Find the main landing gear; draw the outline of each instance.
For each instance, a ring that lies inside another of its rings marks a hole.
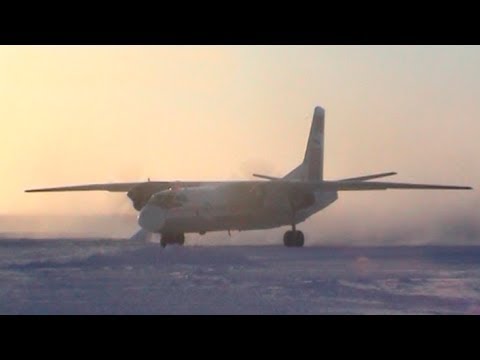
[[[160,243],[161,247],[164,248],[168,245],[177,244],[181,246],[183,246],[185,242],[185,235],[182,233],[178,234],[161,234],[161,238]]]
[[[295,220],[296,211],[295,207],[292,202],[290,203],[291,207],[291,214],[292,230],[287,231],[284,235],[283,240],[285,246],[288,247],[303,247],[304,245],[305,240],[304,235],[302,231],[297,231],[296,228]]]
[[[302,231],[290,230],[284,234],[283,241],[285,246],[288,247],[303,247],[304,245],[304,235]]]

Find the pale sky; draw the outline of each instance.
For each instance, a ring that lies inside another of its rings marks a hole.
[[[301,161],[314,107],[319,104],[326,109],[325,178],[332,179],[385,171],[398,171],[399,175],[391,180],[427,183],[470,185],[479,189],[480,117],[480,47],[476,46],[0,46],[0,172],[0,214],[103,214],[117,211],[120,195],[105,193],[49,194],[24,194],[23,189],[96,182],[155,180],[249,179],[253,171],[282,177]],[[478,215],[479,197],[476,190],[468,192],[397,191],[342,194],[331,212],[340,216],[344,212],[376,214],[380,219],[413,220],[427,212],[434,217],[461,210]]]

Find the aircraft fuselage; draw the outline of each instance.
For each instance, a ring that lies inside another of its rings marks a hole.
[[[175,190],[166,190],[153,195],[151,200],[144,206],[139,215],[139,223],[143,228],[156,233],[203,233],[212,231],[268,229],[305,221],[310,216],[333,203],[338,197],[336,192],[314,192],[310,194],[298,194],[293,200],[280,192],[264,192],[247,184],[227,184],[215,186],[208,186]],[[292,205],[295,206],[295,216],[292,220]]]

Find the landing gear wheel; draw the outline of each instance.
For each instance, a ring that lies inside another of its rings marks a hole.
[[[292,231],[286,231],[283,238],[284,246],[289,247],[291,247],[293,245],[292,238]]]
[[[289,230],[284,235],[283,241],[285,246],[288,247],[303,247],[304,245],[304,236],[303,232],[299,231],[295,231]]]
[[[304,245],[304,235],[302,231],[297,231],[296,234],[297,234],[295,240],[295,246],[298,247],[303,247]]]
[[[179,235],[176,235],[175,239],[176,241],[174,242],[181,246],[183,246],[185,242],[185,235],[183,234],[178,234]]]
[[[182,233],[178,234],[162,234],[161,237],[160,244],[162,248],[165,248],[167,245],[176,244],[183,246],[185,242],[185,235]]]

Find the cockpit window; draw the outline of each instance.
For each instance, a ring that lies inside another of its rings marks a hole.
[[[154,195],[150,201],[153,205],[159,206],[163,208],[168,209],[177,207],[181,207],[183,203],[187,202],[187,197],[183,194],[176,194],[172,192],[168,192],[164,193],[161,193]]]

